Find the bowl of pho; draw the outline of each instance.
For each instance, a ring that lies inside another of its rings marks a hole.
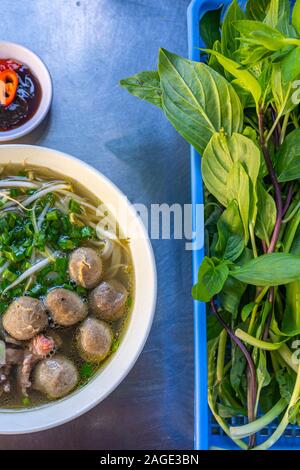
[[[146,232],[133,207],[113,183],[95,169],[75,158],[57,151],[35,146],[17,145],[0,146],[0,391],[0,434],[36,432],[67,422],[90,409],[112,392],[128,373],[142,350],[151,326],[156,303],[156,271],[152,249]]]

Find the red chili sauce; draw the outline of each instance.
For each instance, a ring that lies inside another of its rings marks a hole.
[[[12,92],[13,96],[13,100],[9,103],[9,98],[7,101],[9,104],[5,105],[5,98],[0,99],[0,132],[11,130],[20,126],[32,118],[39,106],[42,94],[40,83],[27,66],[12,59],[0,59],[0,93],[5,93],[7,99]],[[17,88],[13,89],[16,83],[9,75],[10,70],[11,72],[17,75]]]

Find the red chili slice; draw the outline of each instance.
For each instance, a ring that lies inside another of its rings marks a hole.
[[[13,101],[15,97],[17,91],[18,85],[18,76],[14,70],[8,70],[8,69],[0,72],[0,104],[5,107],[9,106]]]

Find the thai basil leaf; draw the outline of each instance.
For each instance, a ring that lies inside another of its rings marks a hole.
[[[251,107],[255,108],[256,104],[250,92],[244,88],[242,84],[240,84],[239,80],[235,79],[231,82],[231,83],[237,93],[244,108],[251,108]],[[245,134],[244,134],[244,130],[242,135],[247,135]]]
[[[266,356],[266,352],[264,350],[260,349],[258,352],[258,364],[256,365],[257,377],[257,398],[259,401],[260,394],[262,389],[270,384],[271,380],[271,377],[268,371],[267,364]]]
[[[232,267],[230,271],[230,275],[239,280],[245,283],[256,286],[274,286],[287,284],[300,279],[300,256],[298,256],[286,253],[272,253],[258,257],[250,261],[239,267]]]
[[[154,105],[158,107],[162,108],[161,96],[162,94],[159,75],[157,71],[146,71],[135,75],[131,77],[126,78],[120,81],[120,85],[133,95]]]
[[[262,95],[262,90],[260,85],[256,78],[247,70],[241,68],[241,65],[236,62],[213,50],[207,50],[207,52],[215,56],[219,62],[224,68],[228,72],[232,75],[239,81],[239,85],[241,86],[251,93],[254,99],[257,106],[258,106],[260,100]]]
[[[284,34],[288,36],[294,33],[293,29],[290,25],[290,0],[271,0],[268,10],[268,12],[265,18],[264,22],[269,26],[277,29]]]
[[[219,219],[217,224],[218,234],[218,240],[215,249],[215,253],[218,258],[234,261],[240,257],[245,247],[243,224],[241,218],[237,203],[233,200],[228,206]]]
[[[274,375],[271,377],[271,381],[268,387],[263,388],[261,392],[260,401],[260,407],[263,413],[266,413],[272,409],[274,405],[278,402],[281,397],[279,390],[278,384]]]
[[[288,83],[293,81],[299,78],[300,72],[300,47],[295,47],[278,63],[274,64],[281,72],[283,85],[285,85],[285,89]]]
[[[221,40],[220,28],[221,14],[224,6],[222,6],[214,10],[208,10],[203,16],[200,21],[199,28],[200,26],[200,35],[205,43],[206,47],[213,48],[215,42]]]
[[[292,23],[294,27],[298,34],[299,36],[300,34],[300,0],[296,0],[293,11],[292,16]]]
[[[240,7],[237,0],[234,0],[230,5],[225,15],[222,27],[222,31],[221,48],[222,54],[230,58],[232,57],[234,52],[238,49],[239,45],[239,41],[238,39],[239,35],[234,26],[234,21],[245,19],[245,13]]]
[[[218,61],[214,55],[210,55],[208,59],[208,65],[217,72],[221,74],[222,75],[224,75],[224,69]],[[216,40],[212,48],[215,51],[221,53],[221,42]]]
[[[243,322],[245,322],[249,316],[252,312],[256,304],[255,302],[250,302],[250,303],[245,305],[242,310],[241,313],[241,317]]]
[[[236,21],[235,26],[241,35],[241,41],[249,44],[261,46],[265,48],[270,51],[276,51],[284,47],[288,44],[286,41],[286,36],[276,29],[271,27],[266,24],[256,21],[243,20],[241,21]]]
[[[207,188],[223,206],[227,207],[231,200],[235,198],[235,194],[232,193],[233,189],[230,188],[228,183],[229,177],[235,163],[240,162],[250,179],[253,189],[255,189],[260,165],[260,151],[253,141],[242,135],[234,133],[230,138],[221,133],[215,133],[207,147],[203,155],[202,162],[202,172],[204,182]]]
[[[243,224],[246,243],[248,242],[249,212],[250,214],[250,181],[246,171],[243,166],[240,162],[235,162],[228,176],[227,182],[228,186],[228,201],[237,201]]]
[[[281,182],[285,182],[295,180],[300,178],[300,167],[299,163],[300,155],[300,129],[296,129],[289,134],[284,141],[284,142],[279,151],[277,158],[277,168],[278,180]]]
[[[247,17],[252,20],[264,21],[270,2],[270,0],[248,0],[246,7],[246,9]]]
[[[290,372],[287,368],[281,368],[276,374],[276,379],[279,386],[280,393],[281,397],[285,399],[287,403],[290,403],[293,392],[293,391],[295,384],[295,378],[294,374]]]
[[[223,329],[223,328],[218,319],[213,315],[208,315],[207,318],[207,340],[209,341],[218,337]],[[230,321],[230,315],[226,312],[222,312],[223,319],[227,322],[226,323]]]
[[[286,306],[282,324],[281,329],[284,334],[290,336],[294,336],[300,334],[300,281],[296,281],[291,283],[286,286]]]
[[[258,207],[256,223],[255,228],[255,233],[261,240],[268,241],[270,236],[273,232],[276,221],[277,210],[275,202],[273,198],[264,188],[263,184],[259,180],[257,184]]]
[[[298,424],[299,422],[300,401],[300,398],[299,397],[295,404],[288,409],[288,415],[289,423],[291,423],[293,425]]]
[[[208,302],[217,294],[221,291],[228,276],[229,272],[228,262],[219,262],[215,259],[205,257],[200,267],[198,274],[198,283],[194,286],[192,290],[192,294],[194,299],[199,301]]]
[[[300,280],[286,285],[286,293],[285,310],[284,314],[281,328],[282,332],[286,335],[293,336],[300,334]],[[294,255],[300,255],[300,250],[299,237],[300,231],[297,232],[295,239],[290,252]]]
[[[240,397],[241,399],[241,385],[245,370],[246,364],[245,356],[243,354],[240,349],[235,346],[232,346],[232,365],[230,371],[230,381],[231,385],[236,393],[236,395]]]
[[[216,392],[217,390],[215,386],[216,380],[216,355],[219,342],[219,337],[216,338],[211,340],[207,343],[208,366],[208,392],[209,396],[211,399],[212,403],[215,403],[216,397]]]
[[[159,54],[159,71],[161,83],[163,108],[167,117],[180,134],[202,154],[212,135],[222,129],[230,135],[241,130],[243,122],[243,111],[239,98],[231,85],[219,74],[205,64],[189,61],[162,49]]]
[[[222,291],[220,292],[219,297],[221,304],[225,310],[231,313],[234,319],[237,318],[240,304],[242,297],[247,289],[247,285],[230,276],[229,276],[225,283]],[[246,247],[241,256],[237,261],[236,264],[242,264],[252,259],[253,255],[251,250]]]
[[[231,313],[234,319],[238,317],[238,311],[241,299],[246,290],[247,286],[243,283],[232,277],[228,277],[226,281],[222,290],[219,295],[220,301],[225,310]]]

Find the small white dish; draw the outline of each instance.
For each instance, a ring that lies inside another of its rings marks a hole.
[[[49,71],[43,62],[35,53],[21,45],[15,43],[5,42],[0,42],[0,59],[14,59],[19,62],[28,66],[40,83],[42,94],[41,100],[38,108],[36,112],[28,121],[16,128],[8,131],[4,131],[0,132],[0,142],[5,142],[17,139],[33,131],[45,118],[51,106],[53,91],[52,82]]]
[[[126,376],[136,361],[142,350],[150,331],[155,310],[157,283],[155,262],[151,245],[145,228],[136,212],[122,192],[107,178],[95,169],[78,159],[58,151],[36,146],[14,145],[0,145],[0,165],[4,165],[9,163],[35,165],[41,168],[48,168],[68,178],[75,180],[102,201],[116,218],[123,234],[130,239],[130,246],[134,268],[134,279],[135,287],[133,307],[127,328],[117,351],[112,355],[110,359],[88,384],[63,399],[36,408],[16,410],[0,409],[0,434],[19,434],[39,431],[60,425],[77,417],[89,410],[109,395],[120,383]]]

